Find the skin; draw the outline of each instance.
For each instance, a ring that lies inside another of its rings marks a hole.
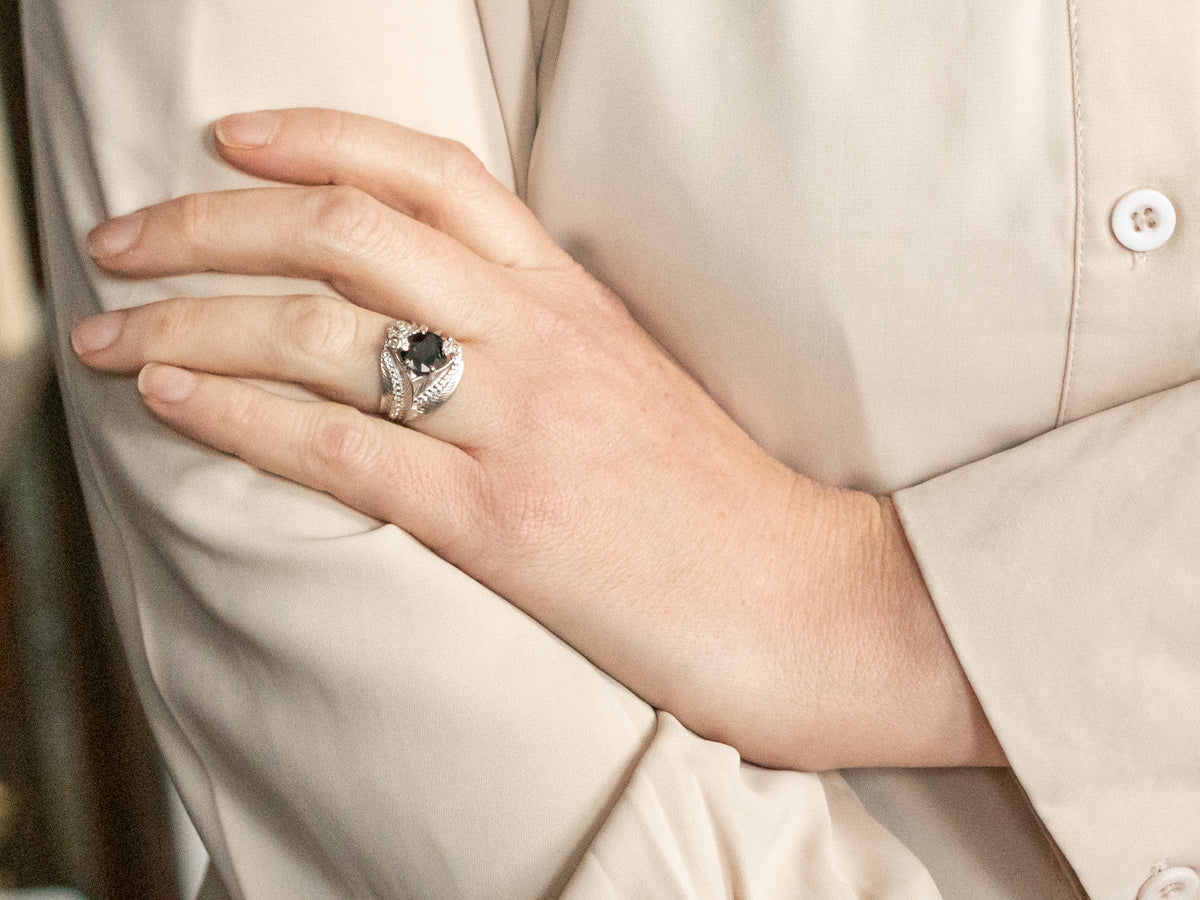
[[[230,116],[216,125],[216,149],[231,165],[287,186],[185,196],[106,223],[89,235],[89,249],[101,269],[114,276],[144,279],[206,270],[324,279],[341,296],[178,298],[86,320],[72,334],[79,358],[99,371],[134,374],[147,406],[177,432],[404,528],[443,557],[529,613],[647,701],[672,713],[700,735],[730,743],[753,763],[805,770],[874,765],[1002,765],[1005,758],[953,653],[889,499],[824,486],[786,468],[759,448],[632,319],[622,302],[552,243],[528,209],[461,145],[373,119],[318,109]],[[403,428],[379,418],[379,354],[388,322],[397,318],[430,325],[462,342],[467,369],[447,406]],[[289,400],[231,375],[303,384],[326,400]]]

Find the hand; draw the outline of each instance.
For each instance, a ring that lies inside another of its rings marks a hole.
[[[622,302],[555,246],[525,206],[458,144],[371,119],[315,109],[229,117],[216,128],[218,152],[244,171],[293,186],[185,196],[106,223],[90,235],[89,247],[103,270],[139,279],[204,270],[324,279],[342,296],[180,298],[94,318],[77,327],[72,339],[83,360],[99,370],[134,372],[149,408],[178,432],[400,526],[447,560],[506,597],[643,697],[705,736],[729,742],[755,763],[807,769],[863,765],[942,765],[1000,762],[1003,757],[949,646],[890,505],[865,494],[825,488],[796,474],[765,454],[631,318]],[[393,318],[416,322],[459,339],[466,367],[462,382],[445,407],[402,428],[379,417],[379,350]],[[303,384],[327,401],[292,400],[239,380],[243,376]]]

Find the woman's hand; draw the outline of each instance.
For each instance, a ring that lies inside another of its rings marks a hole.
[[[179,298],[87,320],[72,335],[79,356],[98,370],[135,372],[149,408],[181,433],[397,525],[546,625],[635,692],[705,736],[727,741],[756,763],[794,768],[992,763],[1003,759],[941,628],[891,507],[866,494],[823,488],[769,458],[631,318],[622,302],[556,247],[528,210],[462,146],[377,120],[317,109],[228,117],[216,129],[218,152],[244,171],[293,186],[196,195],[170,201],[104,224],[89,237],[89,248],[103,270],[138,279],[204,270],[324,279],[343,296]],[[388,324],[398,318],[425,325],[461,342],[466,373],[446,406],[402,428],[380,417],[379,357]],[[328,401],[291,400],[239,380],[244,375],[304,385]]]

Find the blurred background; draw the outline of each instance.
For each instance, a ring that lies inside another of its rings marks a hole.
[[[204,863],[203,852],[169,786],[126,671],[102,587],[72,463],[43,320],[29,149],[25,112],[17,0],[0,0],[0,537],[0,900],[137,900],[192,900]]]

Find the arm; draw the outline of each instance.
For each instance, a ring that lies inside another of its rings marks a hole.
[[[507,597],[653,705],[671,712],[699,734],[730,743],[754,763],[807,770],[862,765],[951,765],[1002,759],[935,615],[894,514],[866,493],[825,489],[768,458],[633,321],[622,304],[556,248],[524,206],[458,146],[376,121],[313,109],[230,117],[215,128],[220,152],[237,165],[271,179],[314,187],[193,196],[110,222],[92,234],[89,246],[103,268],[126,276],[167,275],[207,269],[298,275],[327,281],[365,310],[330,301],[183,300],[92,322],[75,332],[76,345],[93,366],[127,371],[158,360],[222,374],[297,381],[338,403],[312,404],[284,400],[234,381],[150,368],[140,382],[156,413],[189,436],[319,490],[412,533],[446,559]],[[377,358],[389,316],[430,324],[460,339],[470,371],[447,409],[398,429],[368,414],[378,410]]]
[[[229,893],[235,896],[535,896],[558,894],[620,794],[624,811],[619,828],[606,829],[603,852],[632,884],[720,892],[728,877],[790,896],[821,895],[830,886],[908,900],[937,896],[918,861],[868,817],[837,777],[754,770],[726,748],[700,740],[654,712],[533,621],[405,535],[334,501],[200,448],[158,425],[138,404],[130,382],[87,373],[66,350],[68,329],[88,314],[146,303],[179,293],[322,290],[311,283],[210,274],[137,283],[100,276],[83,255],[82,237],[93,222],[181,192],[246,186],[252,182],[213,159],[198,136],[202,124],[227,111],[295,99],[361,110],[461,139],[503,178],[511,166],[470,4],[391,4],[358,8],[355,16],[328,20],[325,7],[291,3],[152,5],[114,16],[110,5],[26,3],[25,13],[39,163],[40,206],[57,319],[58,361],[81,476],[110,594],[143,702],[166,760]]]

